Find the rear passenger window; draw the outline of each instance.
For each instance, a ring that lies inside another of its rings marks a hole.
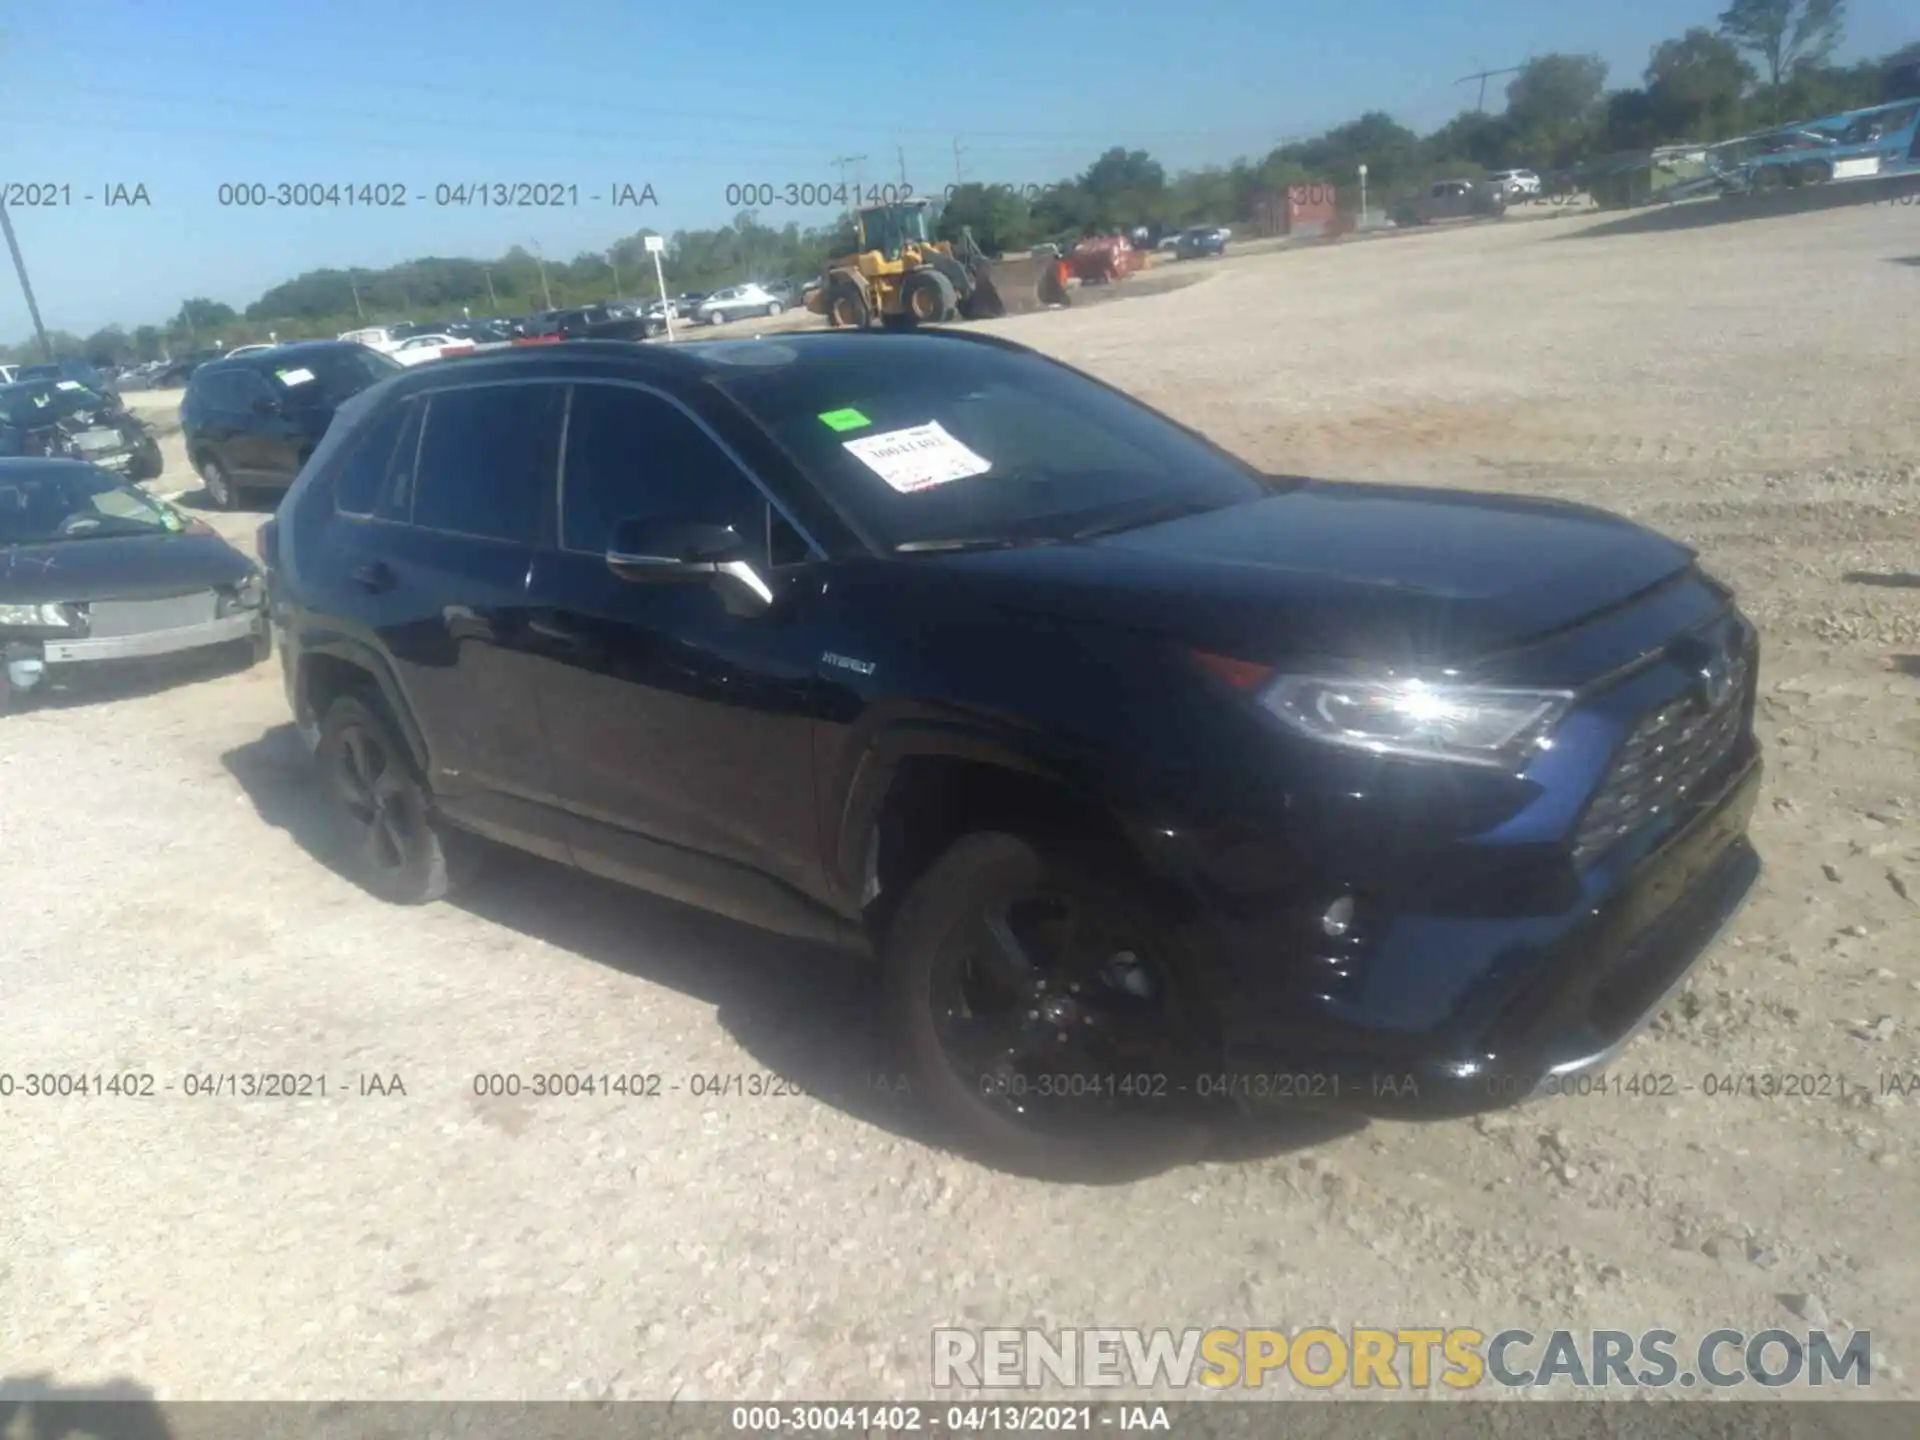
[[[343,514],[363,518],[373,515],[394,469],[398,443],[414,405],[397,406],[368,425],[351,447],[336,475],[333,486],[336,509]]]
[[[550,498],[557,464],[564,386],[544,383],[479,386],[437,393],[427,403],[423,439],[413,479],[412,522],[418,526],[467,536],[532,544],[539,539],[541,513]]]

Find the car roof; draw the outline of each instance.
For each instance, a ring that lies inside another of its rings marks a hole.
[[[1028,346],[976,331],[943,328],[893,333],[818,331],[791,332],[763,338],[689,339],[670,346],[623,340],[589,340],[466,355],[444,365],[425,367],[389,382],[418,386],[438,386],[449,376],[477,371],[504,375],[536,374],[581,366],[599,368],[616,364],[663,380],[708,381],[775,367],[830,368],[851,355],[870,353],[876,347],[898,353],[961,344],[983,346],[1014,354],[1035,354]]]
[[[289,342],[236,357],[231,355],[202,364],[198,373],[211,373],[229,369],[254,368],[258,362],[270,361],[277,363],[302,356],[333,352],[349,348],[365,348],[352,341],[330,340],[318,340]]]

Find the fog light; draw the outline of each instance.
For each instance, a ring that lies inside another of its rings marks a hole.
[[[1356,905],[1353,895],[1343,895],[1332,903],[1323,913],[1320,922],[1324,935],[1335,938],[1343,937],[1351,930],[1355,915]]]

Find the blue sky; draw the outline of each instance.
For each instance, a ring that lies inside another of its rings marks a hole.
[[[1596,52],[1609,62],[1613,84],[1635,83],[1653,43],[1712,18],[1719,0],[1631,0],[1565,8],[1528,0],[1355,0],[1310,6],[1246,0],[1026,3],[1010,0],[883,8],[863,54],[825,7],[745,1],[653,7],[603,0],[508,4],[498,0],[333,0],[315,5],[97,0],[85,6],[16,8],[0,26],[2,180],[71,186],[71,206],[12,211],[46,324],[75,332],[161,320],[192,294],[243,306],[270,285],[317,266],[380,265],[423,254],[495,254],[518,242],[564,259],[650,224],[665,231],[724,223],[728,184],[832,182],[835,157],[861,155],[868,184],[906,177],[922,192],[962,178],[1028,184],[1074,172],[1113,142],[1149,149],[1172,170],[1257,153],[1377,107],[1424,131],[1474,100],[1458,76],[1551,50]],[[394,183],[423,198],[400,210],[236,210],[217,203],[222,182]],[[466,181],[547,181],[579,186],[578,208],[508,211],[434,206],[435,186]],[[1917,38],[1906,0],[1853,0],[1847,53],[1877,53]],[[29,335],[28,313],[11,275],[0,269],[0,338]],[[661,205],[636,211],[591,201],[617,184],[653,185]],[[110,184],[145,185],[152,207],[106,209],[98,198]],[[773,208],[762,221],[819,223],[826,212]]]

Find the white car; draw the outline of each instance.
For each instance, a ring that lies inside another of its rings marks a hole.
[[[386,353],[389,358],[402,365],[410,367],[436,360],[450,353],[461,353],[477,349],[475,342],[444,334],[426,334],[408,338]]]
[[[356,343],[381,353],[390,353],[403,343],[405,338],[394,333],[395,327],[375,326],[342,333],[336,339]]]
[[[697,307],[694,318],[702,323],[717,325],[748,316],[777,316],[787,308],[785,302],[761,284],[746,284],[720,290],[709,295]]]
[[[1488,185],[1517,197],[1532,197],[1541,194],[1542,182],[1536,172],[1523,169],[1496,171],[1489,178]]]

